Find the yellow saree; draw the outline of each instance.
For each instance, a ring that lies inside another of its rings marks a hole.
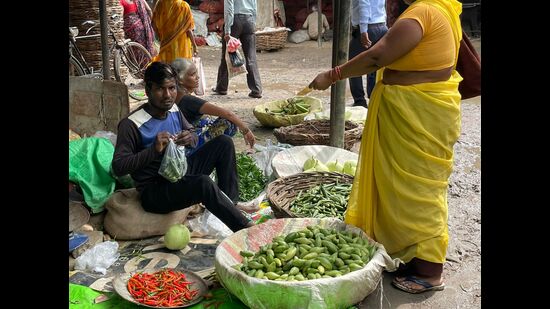
[[[345,222],[359,227],[376,240],[384,245],[387,251],[393,257],[408,262],[415,257],[434,263],[444,263],[448,243],[447,220],[447,195],[448,179],[452,171],[453,159],[453,146],[460,135],[460,96],[457,86],[462,79],[455,69],[448,81],[416,84],[411,86],[385,85],[381,82],[377,82],[369,102],[369,110],[361,144],[359,160],[345,218]],[[456,0],[418,0],[411,5],[420,2],[429,3],[444,10],[452,25],[455,36],[457,51],[461,37],[461,29],[459,17],[461,6]],[[382,68],[377,77],[383,76]]]
[[[194,29],[194,22],[190,7],[188,3],[182,0],[159,0],[156,5],[153,11],[152,22],[154,28],[161,43],[159,54],[152,59],[152,62],[159,61],[170,63],[176,58],[184,58],[191,59],[193,55],[192,42],[186,31]]]

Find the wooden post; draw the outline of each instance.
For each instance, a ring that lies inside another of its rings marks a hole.
[[[348,59],[350,24],[350,0],[334,0],[333,3],[334,20],[333,25],[334,37],[333,42],[332,67],[345,63]],[[336,82],[331,88],[330,117],[330,145],[341,148],[344,148],[345,116],[345,94],[347,79]]]
[[[322,45],[322,41],[321,37],[322,37],[321,33],[323,28],[322,19],[322,0],[318,0],[318,5],[317,3],[318,9],[318,40],[317,38],[318,43],[318,47],[321,47]]]
[[[106,14],[106,5],[105,0],[99,0],[99,11],[101,34],[101,38],[102,60],[102,64],[103,80],[110,80],[110,72],[109,57],[108,34],[108,20]]]

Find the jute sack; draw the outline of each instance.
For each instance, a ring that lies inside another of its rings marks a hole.
[[[115,191],[107,201],[105,205],[107,212],[104,221],[104,229],[110,236],[117,240],[129,240],[140,239],[155,236],[164,235],[170,226],[177,223],[184,223],[188,215],[194,208],[193,206],[166,214],[158,214],[146,212],[142,207],[139,194],[135,188],[123,189]]]

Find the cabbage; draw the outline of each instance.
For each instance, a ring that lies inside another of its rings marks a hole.
[[[167,249],[174,250],[180,250],[186,247],[190,240],[190,233],[188,229],[185,225],[181,224],[176,224],[171,226],[170,227],[164,237],[164,242]]]

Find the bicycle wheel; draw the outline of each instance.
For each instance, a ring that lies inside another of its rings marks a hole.
[[[85,75],[85,71],[83,67],[80,63],[75,57],[71,55],[69,59],[69,76],[81,76]]]
[[[128,68],[130,74],[133,78],[138,79],[143,79],[145,70],[147,66],[150,62],[152,58],[150,54],[145,47],[138,43],[134,42],[128,42],[125,46],[124,51],[122,55],[122,60]]]
[[[140,44],[135,42],[128,42],[122,51],[118,49],[115,52],[115,76],[118,80],[124,82],[129,88],[129,96],[134,99],[139,100],[143,100],[147,98],[144,91],[140,90],[136,90],[134,86],[142,82],[147,65],[149,64],[152,58],[147,49]],[[120,60],[127,66],[128,70],[129,76],[123,81],[120,75]]]

